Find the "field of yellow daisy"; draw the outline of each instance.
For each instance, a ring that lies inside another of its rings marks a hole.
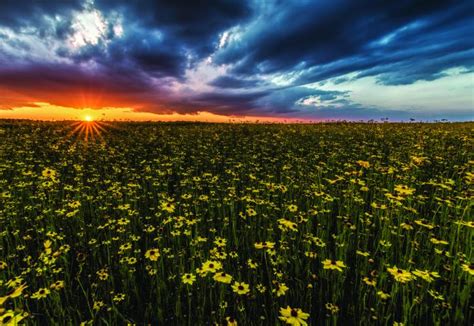
[[[474,320],[472,294],[473,276],[473,225],[472,213],[474,173],[473,123],[393,123],[261,124],[143,123],[108,123],[99,137],[72,136],[67,122],[0,121],[0,324],[123,325],[127,324],[194,325],[466,325]]]

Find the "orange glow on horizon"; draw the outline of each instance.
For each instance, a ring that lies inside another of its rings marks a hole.
[[[308,120],[292,118],[276,117],[248,116],[231,116],[215,114],[205,111],[189,114],[170,113],[164,114],[160,114],[135,110],[129,107],[115,107],[99,109],[66,107],[54,105],[47,103],[38,102],[31,106],[16,107],[12,109],[4,110],[0,109],[0,119],[25,119],[55,121],[60,120],[75,120],[89,123],[103,121],[162,121],[166,122],[177,121],[189,121],[229,123],[230,122],[273,122],[277,123],[288,122],[308,122]]]

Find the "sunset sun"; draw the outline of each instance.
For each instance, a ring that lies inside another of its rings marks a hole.
[[[102,132],[105,132],[107,130],[105,128],[108,124],[104,122],[95,121],[95,116],[88,114],[82,116],[81,120],[74,122],[71,126],[72,128],[67,138],[75,136],[73,137],[79,136],[82,140],[87,141],[91,140],[96,139],[103,141]]]

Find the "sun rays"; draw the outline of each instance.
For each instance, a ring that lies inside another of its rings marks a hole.
[[[72,126],[73,127],[72,131],[68,134],[67,138],[74,137],[72,138],[81,139],[86,142],[98,140],[104,142],[103,133],[107,132],[106,127],[107,123],[103,122],[94,121],[94,119],[91,115],[87,115],[83,117],[83,121],[74,122]]]

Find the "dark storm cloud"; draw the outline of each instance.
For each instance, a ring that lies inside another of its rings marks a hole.
[[[96,0],[96,6],[104,11],[117,10],[125,14],[129,21],[138,22],[148,29],[158,29],[163,31],[165,38],[169,41],[175,40],[180,43],[182,47],[192,50],[196,56],[201,57],[209,54],[214,49],[217,35],[226,29],[231,27],[236,24],[243,22],[251,17],[251,5],[246,1],[240,1],[236,0],[228,1],[214,0],[205,2],[184,0],[164,1],[139,1],[118,0],[114,1],[104,0]]]
[[[145,31],[135,31],[134,33],[114,41],[108,48],[107,53],[103,62],[104,65],[115,65],[118,63],[125,63],[135,65],[137,70],[148,73],[156,77],[166,77],[166,76],[178,78],[182,77],[187,66],[187,61],[186,54],[178,40],[164,41],[156,36],[151,36]]]
[[[70,15],[72,10],[76,10],[82,8],[83,1],[79,0],[58,1],[56,0],[2,0],[0,3],[0,25],[16,28],[33,24],[41,24],[45,15],[54,17],[56,15]]]
[[[240,114],[248,114],[259,107],[257,105],[257,101],[262,98],[269,95],[270,91],[263,91],[259,92],[237,93],[219,93],[215,92],[211,93],[204,93],[192,98],[192,105],[198,106],[202,109],[210,109],[220,114],[236,114],[237,111]]]
[[[444,1],[344,1],[339,0],[328,2],[297,2],[292,5],[282,2],[265,15],[256,21],[243,40],[230,46],[216,58],[217,62],[225,63],[239,61],[235,71],[243,73],[270,73],[299,67],[308,67],[327,64],[355,56],[378,57],[378,50],[389,53],[393,46],[387,47],[383,44],[370,48],[371,43],[411,23],[422,21],[427,26],[413,31],[408,38],[412,44],[394,42],[398,49],[410,46],[420,46],[417,41],[427,42],[432,45],[450,39],[452,43],[473,43],[472,38],[458,30],[459,25],[465,25],[465,31],[473,28],[472,15],[474,5],[470,2]],[[452,34],[448,29],[454,27]],[[432,33],[424,36],[423,32]]]
[[[104,94],[104,107],[115,103],[115,98],[130,106],[154,112],[173,110],[186,113],[202,110],[225,114],[288,115],[304,112],[321,114],[327,110],[337,110],[338,114],[352,110],[354,115],[379,113],[372,108],[364,108],[350,101],[346,92],[324,91],[302,86],[331,79],[335,85],[372,75],[382,85],[408,85],[420,80],[433,80],[443,77],[447,68],[464,67],[464,71],[472,71],[474,64],[473,12],[474,1],[413,0],[391,1],[345,0],[323,1],[220,1],[127,1],[123,0],[67,1],[39,0],[2,0],[0,4],[0,44],[0,89],[17,92],[51,104],[67,104],[63,96],[55,95],[52,88],[63,94],[77,94],[77,90],[98,90]],[[73,19],[79,11],[97,9],[107,22],[105,33],[96,43],[88,43],[77,49],[68,46],[68,40],[74,32]],[[226,65],[227,72],[203,82],[202,89],[188,86],[190,72],[210,57],[209,66]],[[34,34],[47,49],[55,41],[61,45],[54,49],[57,59],[39,55],[35,43],[24,38]],[[286,82],[284,88],[271,83],[275,76]],[[180,83],[183,94],[173,93],[175,83]],[[305,99],[313,99],[317,105],[301,105]],[[113,28],[119,23],[123,25],[122,36]],[[227,39],[219,40],[227,30]],[[349,73],[356,73],[351,77],[343,76]]]
[[[406,85],[411,84],[419,80],[432,81],[447,75],[444,70],[454,67],[474,67],[474,49],[459,49],[457,52],[447,53],[442,56],[429,59],[421,60],[415,65],[412,61],[400,61],[368,69],[357,76],[361,78],[365,76],[378,76],[377,79],[380,84],[389,85]],[[467,68],[465,72],[470,71]]]
[[[274,10],[280,10],[281,14],[276,19],[268,18],[273,24],[264,19],[250,30],[243,42],[234,44],[217,56],[216,61],[222,64],[239,60],[234,73],[245,75],[286,71],[301,70],[302,74],[297,83],[309,83],[355,71],[376,68],[384,69],[393,64],[395,74],[403,74],[417,67],[418,73],[413,75],[412,82],[421,79],[430,80],[439,72],[447,68],[459,65],[472,65],[472,53],[459,62],[444,58],[460,51],[465,51],[474,47],[474,41],[470,31],[474,30],[474,22],[472,18],[474,7],[473,2],[447,1],[407,1],[387,2],[365,1],[331,1],[333,2],[305,3],[289,7],[284,4]],[[420,69],[421,62],[426,69]]]
[[[186,68],[190,68],[204,56],[208,55],[214,50],[220,32],[250,17],[250,5],[244,1],[210,1],[205,5],[192,1],[107,1],[95,0],[92,8],[100,10],[106,18],[109,13],[122,14],[125,36],[114,38],[113,29],[108,31],[110,37],[105,48],[102,41],[97,45],[85,45],[79,52],[62,47],[56,52],[59,56],[73,60],[75,63],[96,62],[112,71],[117,67],[127,66],[136,70],[134,73],[140,75],[149,75],[160,78],[167,77],[179,79],[183,77]],[[0,15],[10,18],[0,20],[0,27],[4,26],[19,30],[34,27],[26,33],[38,35],[51,34],[51,27],[46,17],[53,18],[57,15],[68,17],[68,20],[55,23],[55,33],[59,40],[64,41],[71,35],[71,17],[73,13],[92,6],[86,1],[69,2],[53,1],[8,1],[0,3]],[[10,38],[9,44],[20,50],[30,51],[29,45]],[[0,52],[0,61],[7,62],[12,58]],[[0,38],[5,37],[0,30]],[[27,78],[35,79],[33,74]]]
[[[220,76],[209,83],[209,85],[214,86],[221,88],[237,88],[235,89],[244,88],[248,88],[258,86],[261,82],[256,79],[241,79],[230,76]]]

